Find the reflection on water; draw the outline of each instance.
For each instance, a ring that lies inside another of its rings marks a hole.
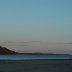
[[[24,60],[37,59],[72,59],[72,56],[60,55],[26,55],[22,54],[18,54],[16,55],[0,55],[0,60],[4,60],[2,59],[9,60]]]

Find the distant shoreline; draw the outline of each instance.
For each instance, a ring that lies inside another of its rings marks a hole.
[[[59,54],[47,53],[11,53],[7,54],[9,53],[3,53],[5,54],[0,53],[0,55],[19,55],[17,54],[24,55],[22,54],[27,55],[67,55],[71,56],[71,54]]]

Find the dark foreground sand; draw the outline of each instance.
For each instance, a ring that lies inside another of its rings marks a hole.
[[[0,60],[0,72],[72,72],[72,60],[26,60],[28,61],[20,60]]]

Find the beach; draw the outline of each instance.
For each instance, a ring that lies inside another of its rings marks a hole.
[[[60,60],[62,59],[55,60],[57,59],[53,60],[54,59],[50,60],[0,60],[0,72],[72,72],[72,60],[65,60],[67,59],[63,60],[65,59]]]

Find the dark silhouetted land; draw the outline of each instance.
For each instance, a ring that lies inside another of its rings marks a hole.
[[[0,46],[0,54],[15,54],[16,52],[9,49],[5,47]]]

